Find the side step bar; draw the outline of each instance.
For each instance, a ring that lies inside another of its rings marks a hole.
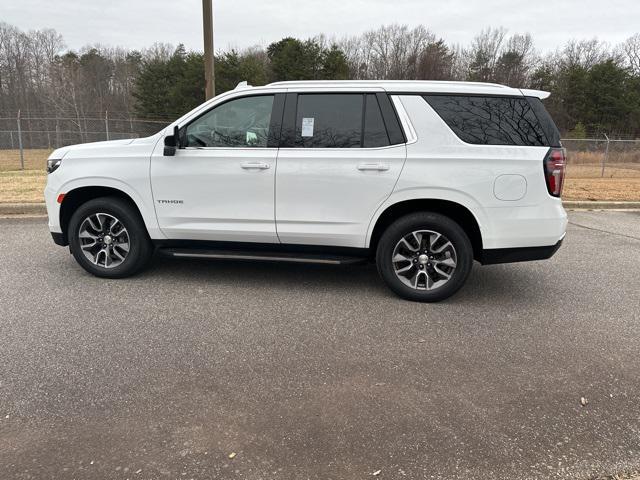
[[[269,261],[299,263],[332,264],[333,265],[363,263],[367,261],[366,257],[328,255],[304,253],[288,253],[284,252],[252,251],[218,250],[188,249],[160,248],[158,251],[163,254],[173,257],[181,258],[198,258],[258,261]]]

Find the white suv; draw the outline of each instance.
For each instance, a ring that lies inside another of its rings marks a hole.
[[[455,293],[467,279],[474,259],[483,264],[545,259],[556,253],[566,232],[567,218],[560,199],[566,161],[557,129],[541,102],[549,93],[478,83],[407,81],[297,81],[251,87],[244,84],[201,105],[152,137],[69,146],[53,151],[48,161],[48,180],[45,192],[50,228],[55,243],[68,246],[80,265],[94,275],[112,278],[128,276],[140,270],[157,250],[176,257],[255,259],[297,262],[342,263],[374,259],[386,284],[401,297],[419,301],[438,301]]]

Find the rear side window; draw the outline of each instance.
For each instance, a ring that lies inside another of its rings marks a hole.
[[[427,95],[423,97],[434,109],[461,140],[469,144],[492,145],[538,146],[551,146],[546,134],[529,101],[523,97],[492,97],[461,95]]]
[[[549,146],[554,147],[561,147],[561,137],[558,129],[552,118],[544,106],[542,100],[536,97],[526,97],[540,123],[549,142]]]
[[[372,94],[367,94],[366,96],[365,115],[363,143],[363,147],[367,148],[388,146],[390,144],[387,132],[376,96]]]
[[[352,148],[361,146],[363,105],[363,94],[307,94],[298,96],[295,143],[297,147],[313,148]]]
[[[382,147],[390,145],[390,140],[377,97],[373,94],[299,94],[297,104],[295,134],[295,146],[309,148],[364,148]]]

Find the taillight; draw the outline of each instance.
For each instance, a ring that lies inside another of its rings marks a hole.
[[[561,196],[564,181],[566,165],[566,152],[564,148],[551,148],[544,161],[544,170],[547,188],[550,195],[557,197]]]

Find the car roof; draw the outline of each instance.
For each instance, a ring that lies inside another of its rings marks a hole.
[[[388,92],[399,93],[467,94],[484,95],[517,96],[533,96],[543,99],[549,96],[548,92],[536,90],[523,90],[493,83],[446,81],[402,80],[385,80],[381,81],[371,80],[304,80],[300,81],[285,81],[272,83],[266,86],[273,87],[282,87],[294,90],[298,88],[302,89],[317,88],[324,90],[329,89],[381,88]]]

